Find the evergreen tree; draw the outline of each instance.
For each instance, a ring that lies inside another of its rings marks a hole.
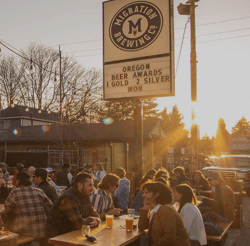
[[[213,142],[213,149],[215,153],[229,152],[228,151],[228,139],[230,135],[228,131],[226,130],[226,126],[225,122],[221,117],[218,121],[218,125],[216,133],[216,136]]]
[[[247,130],[250,126],[249,122],[247,121],[245,117],[242,117],[236,124],[232,129],[232,135],[235,136],[246,136],[247,134]]]

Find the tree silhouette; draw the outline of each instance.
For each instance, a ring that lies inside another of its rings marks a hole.
[[[229,152],[228,151],[228,139],[230,135],[228,131],[226,129],[226,125],[224,119],[220,118],[218,121],[218,125],[216,133],[216,137],[214,138],[213,145],[213,149],[215,153]]]
[[[250,124],[246,119],[245,117],[242,117],[236,124],[232,129],[232,136],[243,136],[247,135],[247,130],[250,126]]]

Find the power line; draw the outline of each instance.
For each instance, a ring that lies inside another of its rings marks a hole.
[[[187,20],[186,24],[185,25],[183,34],[182,41],[181,45],[178,59],[177,64],[176,70],[175,74],[177,74],[179,63],[181,55],[182,48],[185,36],[185,32],[187,27],[187,23],[188,24],[190,20],[190,16]]]
[[[217,39],[204,41],[196,42],[197,43],[205,43],[217,41],[226,40],[232,39],[239,38],[249,37],[250,35],[243,35],[241,36],[232,37]],[[185,43],[187,44],[182,44],[184,45],[188,45],[191,43]],[[175,46],[179,46],[181,45],[177,45]]]
[[[89,40],[76,42],[66,43],[55,45],[51,47],[53,47],[61,45],[61,46],[64,45],[68,45],[80,43],[85,43],[98,41],[102,41],[102,39],[97,39],[93,40]]]
[[[65,53],[74,53],[85,52],[89,51],[102,50],[102,48],[98,48],[96,49],[82,50],[78,51],[64,52]]]
[[[243,28],[245,29],[240,29],[232,30],[221,32],[212,33],[208,34],[198,35],[196,37],[208,36],[213,35],[221,34],[233,32],[241,31],[245,30],[249,30],[250,28]],[[183,38],[178,38],[174,40],[179,40]],[[187,37],[185,38],[189,38],[191,37]]]
[[[232,19],[220,21],[206,23],[200,24],[197,25],[196,23],[196,26],[200,26],[209,25],[221,23],[233,21],[245,19],[250,18],[250,16],[246,17],[239,18],[233,19]],[[181,27],[179,28],[175,28],[175,30],[182,29],[184,28]]]

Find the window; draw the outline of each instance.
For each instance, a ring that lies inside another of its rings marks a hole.
[[[83,159],[82,157],[83,165],[90,165],[91,164],[90,151],[91,150],[84,150],[82,151],[82,155]]]
[[[105,153],[105,149],[99,149],[97,150],[98,154],[98,162],[101,163],[105,163],[106,161]]]
[[[4,120],[4,129],[9,129],[10,127],[10,120]]]

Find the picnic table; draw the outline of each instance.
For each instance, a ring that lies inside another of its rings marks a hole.
[[[115,246],[121,246],[126,245],[133,242],[146,234],[144,231],[140,231],[137,229],[130,232],[127,232],[125,228],[125,220],[126,216],[121,216],[114,219],[113,224],[113,228],[109,230],[106,226],[106,222],[102,222],[99,226],[91,230],[91,235],[96,236],[98,246],[110,245]],[[80,230],[77,230],[49,239],[49,243],[51,243],[57,246],[85,246],[94,245],[95,243],[89,241],[82,235]],[[138,219],[136,219],[134,223],[138,224]]]
[[[0,245],[3,246],[17,246],[17,240],[18,234],[10,232],[7,234],[0,234]]]

